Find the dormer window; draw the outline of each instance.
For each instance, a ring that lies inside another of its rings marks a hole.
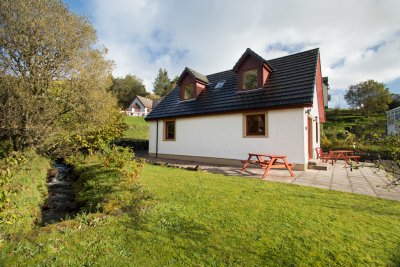
[[[237,73],[237,89],[240,91],[244,91],[261,88],[264,86],[268,77],[272,71],[272,69],[268,62],[254,52],[250,49],[247,49],[235,65],[233,71]]]
[[[257,74],[257,69],[252,69],[243,72],[243,88],[241,88],[245,90],[257,88],[258,83]]]
[[[191,69],[186,67],[184,71],[182,73],[177,82],[177,84],[180,88],[180,100],[184,100],[195,99],[199,96],[206,87],[209,82],[207,77]]]
[[[192,99],[194,97],[193,94],[193,84],[185,84],[187,85],[183,85],[183,99],[185,100]]]

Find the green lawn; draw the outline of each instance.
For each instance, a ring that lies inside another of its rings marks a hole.
[[[257,266],[355,266],[386,265],[395,266],[400,264],[400,202],[378,199],[370,197],[312,188],[236,177],[230,177],[202,172],[194,172],[157,166],[145,165],[140,182],[152,196],[151,200],[138,201],[138,217],[132,213],[122,212],[107,214],[83,214],[72,220],[35,230],[29,235],[5,245],[0,253],[4,265],[81,265],[118,266],[122,265],[139,266],[236,265]],[[108,201],[121,195],[124,202],[128,192],[116,195],[118,180],[113,170],[93,165],[83,172],[84,178],[79,187],[86,192],[87,202],[95,206],[97,201]]]
[[[125,118],[125,122],[128,126],[128,129],[124,132],[124,136],[123,138],[139,140],[148,140],[149,138],[149,128],[148,123],[143,119],[145,118],[141,117],[126,116]]]
[[[0,175],[0,196],[5,190],[7,200],[5,206],[0,208],[0,250],[3,241],[8,238],[29,232],[34,225],[37,217],[40,217],[40,207],[44,202],[47,192],[46,182],[47,176],[47,172],[50,167],[50,162],[46,159],[37,155],[32,150],[25,153],[26,159],[15,169],[10,170],[12,175],[6,183],[5,178]]]

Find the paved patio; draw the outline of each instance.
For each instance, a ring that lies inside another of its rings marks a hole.
[[[363,166],[357,169],[345,167],[344,161],[337,161],[334,166],[330,165],[327,171],[323,170],[294,171],[295,176],[292,178],[287,170],[281,170],[273,169],[269,171],[268,175],[264,180],[275,182],[280,182],[321,188],[331,190],[367,195],[375,197],[400,201],[400,188],[387,189],[383,187],[388,184],[388,180],[384,171],[378,171],[367,164],[363,164]],[[264,169],[249,167],[241,174],[241,167],[210,165],[207,165],[195,162],[176,160],[170,160],[150,157],[147,155],[143,154],[139,156],[151,161],[175,166],[195,168],[198,164],[201,170],[224,175],[261,179]]]
[[[390,199],[400,201],[400,188],[395,188],[389,190],[383,187],[389,183],[385,172],[381,170],[379,171],[369,166],[365,165],[357,169],[345,167],[344,161],[338,161],[334,166],[330,166],[327,171],[323,170],[294,171],[295,175],[292,178],[287,170],[270,170],[267,177],[262,180],[295,184],[352,193],[372,196],[374,197]],[[206,166],[202,166],[201,169],[209,172],[233,176],[241,176],[261,179],[264,172],[261,168],[247,168],[242,174],[239,167]]]

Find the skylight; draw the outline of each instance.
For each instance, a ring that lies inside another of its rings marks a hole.
[[[226,80],[220,80],[222,81],[218,81],[218,82],[214,88],[215,89],[217,89],[222,88]]]

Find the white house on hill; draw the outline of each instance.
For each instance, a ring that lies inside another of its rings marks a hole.
[[[320,146],[320,125],[325,122],[323,82],[321,72],[319,48],[275,59],[265,60],[248,48],[232,69],[205,76],[189,68],[185,68],[178,81],[177,86],[165,98],[146,118],[150,125],[149,154],[157,157],[189,160],[234,165],[241,165],[240,160],[246,159],[249,152],[286,155],[289,162],[294,163],[296,169],[306,169],[309,160],[316,157],[315,148]]]
[[[129,106],[127,110],[125,111],[128,116],[141,116],[146,117],[152,110],[160,101],[161,100],[154,100],[140,96],[137,96],[132,102]]]

